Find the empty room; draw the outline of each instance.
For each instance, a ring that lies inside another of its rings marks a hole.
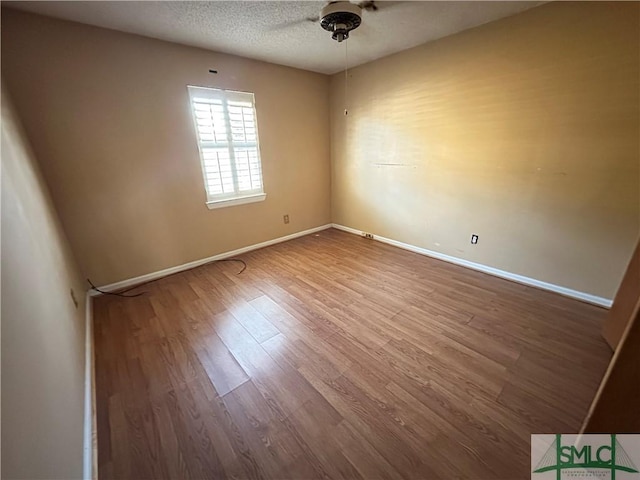
[[[1,1],[2,128],[1,469],[2,479],[547,479],[640,478],[640,81],[640,2],[323,1],[133,2],[102,1]]]

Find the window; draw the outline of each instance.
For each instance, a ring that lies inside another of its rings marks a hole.
[[[190,86],[188,88],[196,132],[207,198],[207,205],[210,209],[264,200],[266,196],[263,189],[261,165],[259,150],[257,126],[253,94]]]

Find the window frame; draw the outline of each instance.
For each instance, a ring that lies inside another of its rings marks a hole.
[[[209,209],[213,209],[262,201],[266,199],[258,130],[257,112],[254,93],[220,89],[218,88],[187,85],[189,100],[189,109],[194,127],[205,192],[207,200],[206,204]],[[207,148],[206,141],[201,140],[198,125],[194,103],[195,97],[221,101],[224,113],[227,142],[221,143],[212,141],[210,147],[221,148],[227,148],[229,153],[229,162],[231,167],[235,192],[228,193],[213,194],[209,192],[208,179],[203,148]],[[228,102],[251,102],[255,127],[255,142],[234,142],[232,136]],[[257,155],[261,188],[241,191],[239,190],[236,159],[236,152],[237,148],[255,148]]]

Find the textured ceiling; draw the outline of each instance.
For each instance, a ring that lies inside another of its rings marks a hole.
[[[163,2],[145,1],[120,2],[116,1],[53,1],[49,2],[1,2],[6,6],[36,13],[208,49],[328,74],[343,70],[345,63],[345,44],[339,44],[316,23],[303,20],[307,17],[317,16],[325,2],[309,1],[288,2],[274,1],[254,1],[206,2],[172,1]],[[375,12],[364,11],[362,25],[352,33],[348,43],[349,66],[354,66],[500,18],[514,14],[543,3],[528,1],[502,2],[460,1],[426,2],[416,1],[388,2],[378,1],[379,10]]]

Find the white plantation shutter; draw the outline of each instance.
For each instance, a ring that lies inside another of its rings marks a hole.
[[[188,86],[201,160],[208,205],[213,208],[212,204],[233,204],[246,202],[233,202],[238,199],[263,200],[264,196],[254,100],[253,93],[235,92],[208,88]]]

